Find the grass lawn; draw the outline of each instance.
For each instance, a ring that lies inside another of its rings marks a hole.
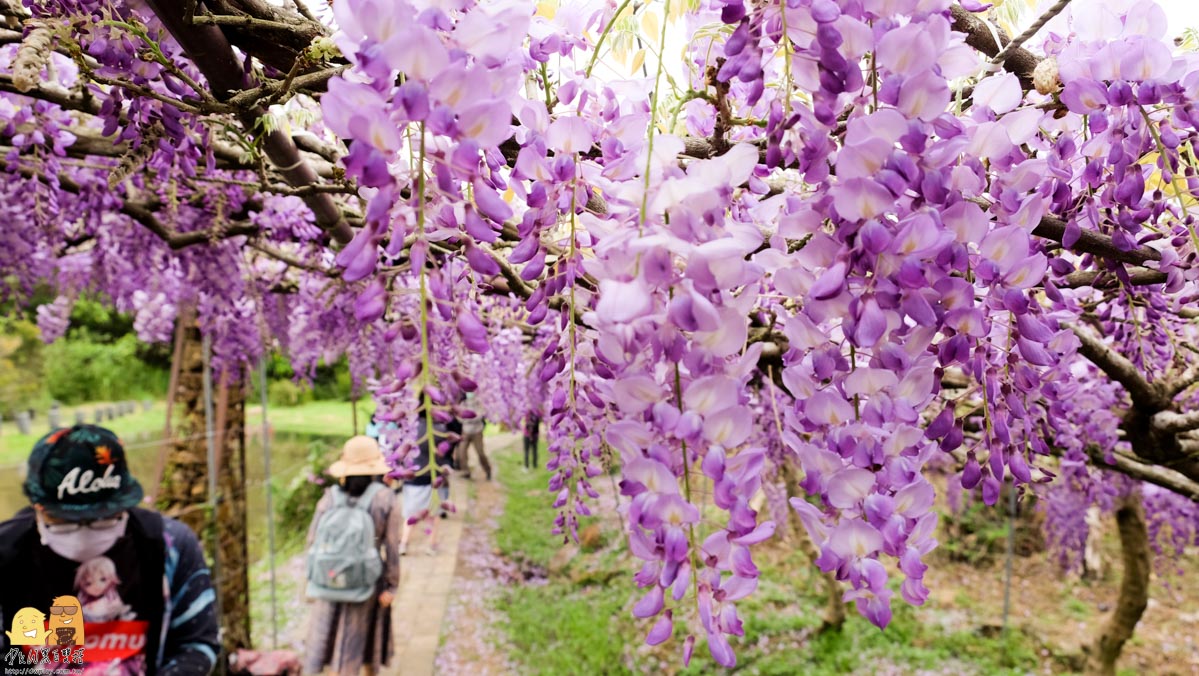
[[[353,431],[351,403],[339,401],[318,401],[291,408],[273,407],[268,410],[269,422],[276,433],[349,438]],[[154,402],[150,411],[142,411],[139,403],[137,412],[100,423],[118,434],[129,450],[139,444],[162,438],[165,421],[165,402]],[[36,441],[49,431],[44,414],[34,421],[34,434],[20,435],[14,422],[5,420],[0,427],[0,466],[24,462]],[[98,402],[63,408],[62,420],[65,425],[74,424],[74,412],[81,409],[87,412],[87,422],[93,422],[92,409],[106,404]],[[256,434],[261,424],[261,406],[249,406],[247,412],[247,433],[252,435]],[[364,405],[359,403],[358,432],[362,433],[368,420]],[[146,438],[140,442],[136,439],[140,435]]]
[[[562,537],[551,535],[550,530],[555,512],[553,505],[555,496],[547,491],[549,472],[543,468],[532,471],[524,470],[519,444],[513,444],[508,448],[491,454],[493,463],[499,466],[498,475],[507,492],[506,504],[495,533],[496,546],[509,559],[543,568],[548,567],[552,558],[562,547]]]
[[[276,578],[275,619],[277,623],[278,648],[289,648],[302,632],[308,611],[305,594],[305,580],[302,559],[303,549],[301,540],[297,539],[283,545],[275,554]],[[252,564],[249,570],[251,631],[254,646],[259,649],[272,649],[272,615],[269,561],[265,558]]]
[[[505,590],[498,602],[500,610],[507,616],[506,630],[516,658],[523,661],[523,674],[581,674],[622,673],[619,668],[624,638],[609,623],[631,596],[631,585],[576,585],[551,574],[550,583],[543,586],[516,585]],[[556,512],[553,506],[555,496],[546,490],[549,474],[544,468],[533,471],[524,471],[519,445],[512,445],[509,450],[492,454],[492,462],[500,467],[498,475],[506,490],[506,503],[494,536],[497,547],[503,555],[524,567],[544,570],[555,566],[555,558],[563,548],[562,538],[549,532]],[[541,456],[543,463],[546,455],[543,445]]]
[[[690,669],[682,669],[681,652],[694,606],[688,597],[678,606],[673,639],[655,648],[643,644],[652,622],[631,617],[631,608],[641,594],[631,579],[641,563],[627,553],[619,519],[613,513],[589,518],[581,526],[583,546],[567,545],[549,532],[556,512],[546,488],[548,472],[523,472],[518,452],[510,451],[494,455],[501,468],[499,475],[507,490],[507,500],[495,537],[499,552],[525,569],[546,570],[548,579],[506,588],[497,599],[498,609],[507,616],[506,629],[514,658],[522,663],[522,674],[637,673],[688,674],[728,673],[714,664],[700,631]],[[737,605],[746,635],[731,640],[738,657],[737,673],[826,675],[888,673],[1021,674],[1037,670],[1039,641],[1020,630],[1007,637],[942,626],[895,596],[893,621],[884,632],[871,625],[851,607],[843,630],[820,632],[825,601],[817,575],[805,556],[786,541],[755,547],[755,561],[762,572],[759,589]],[[601,476],[595,485],[608,487]]]
[[[163,402],[155,402],[149,411],[143,411],[139,402],[136,412],[116,419],[103,421],[102,425],[114,431],[128,448],[138,443],[136,436],[142,435],[149,439],[161,438],[165,422],[165,406]],[[15,423],[6,420],[0,428],[0,465],[14,464],[24,462],[37,440],[49,432],[44,413],[33,421],[33,433],[26,435],[19,434]],[[63,408],[62,421],[67,426],[74,424],[76,410],[83,410],[87,412],[86,422],[93,423],[92,410],[105,404],[99,402]]]
[[[331,436],[348,438],[354,434],[353,419],[353,410],[349,402],[332,400],[310,402],[296,407],[269,407],[267,413],[270,425],[277,432],[317,436]],[[357,433],[362,434],[369,419],[369,404],[358,401]],[[261,405],[252,405],[247,407],[247,427],[255,427],[261,425]]]

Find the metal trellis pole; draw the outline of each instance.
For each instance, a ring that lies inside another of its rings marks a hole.
[[[1008,525],[1005,572],[1003,618],[1003,631],[1006,636],[1008,630],[1010,607],[1010,598],[1012,578],[1012,572],[1014,553],[1014,537],[1015,519],[1017,508],[1017,494],[1014,476],[1010,487]]]
[[[260,361],[259,371],[262,412],[262,434],[264,465],[264,482],[266,493],[266,502],[268,537],[268,555],[270,579],[271,621],[272,649],[278,649],[277,634],[276,577],[275,554],[275,525],[273,508],[271,474],[271,457],[268,420],[267,415],[268,398],[266,361],[265,356]]]

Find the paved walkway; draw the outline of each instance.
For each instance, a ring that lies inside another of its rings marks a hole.
[[[393,661],[393,668],[385,673],[389,676],[430,676],[435,673],[434,664],[458,558],[459,543],[464,525],[464,516],[461,512],[437,523],[438,552],[432,555],[428,553],[427,537],[419,525],[414,531],[408,546],[408,554],[401,559],[401,580],[393,611],[396,652]],[[468,504],[469,481],[454,474],[450,483],[450,501],[460,509]],[[519,435],[505,433],[488,436],[485,444],[489,451],[497,451],[518,442]],[[473,481],[484,481],[483,474],[472,454],[475,469],[472,473]],[[492,460],[493,472],[497,464]]]

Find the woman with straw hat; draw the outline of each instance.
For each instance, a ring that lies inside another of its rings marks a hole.
[[[317,505],[308,533],[308,548],[312,549],[323,532],[320,526],[322,517],[346,506],[366,508],[374,525],[375,542],[382,560],[382,570],[374,593],[361,602],[342,602],[319,599],[314,601],[307,639],[305,673],[321,673],[326,667],[341,675],[357,675],[364,665],[376,674],[389,663],[393,652],[392,634],[389,607],[394,599],[400,576],[398,546],[401,515],[393,492],[382,486],[382,477],[392,469],[387,463],[377,441],[367,436],[355,436],[345,443],[338,461],[327,472],[339,482],[330,487]]]

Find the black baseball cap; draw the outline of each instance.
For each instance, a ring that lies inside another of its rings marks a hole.
[[[78,424],[47,434],[36,443],[28,461],[28,472],[23,486],[24,492],[31,502],[40,505],[53,517],[71,521],[109,518],[138,505],[144,496],[142,487],[129,471],[124,449],[116,434],[105,428],[88,424]]]

